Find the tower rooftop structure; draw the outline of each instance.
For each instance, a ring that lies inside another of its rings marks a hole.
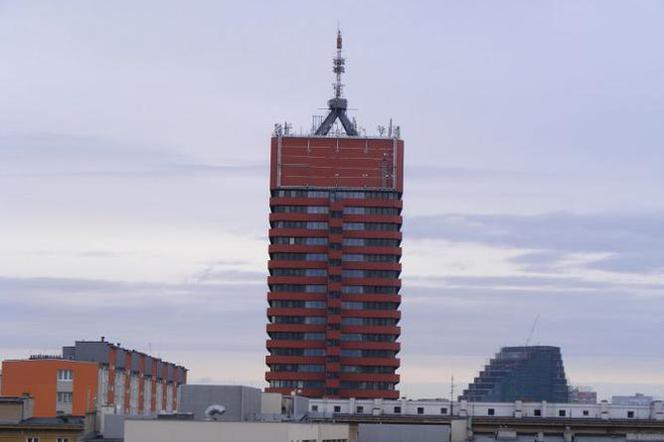
[[[358,131],[356,125],[350,121],[346,113],[347,109],[347,101],[343,96],[343,85],[341,82],[341,74],[345,72],[345,59],[342,55],[343,40],[340,29],[338,30],[336,44],[337,52],[336,56],[333,60],[333,71],[336,77],[334,85],[334,97],[328,100],[328,106],[329,112],[325,119],[321,122],[320,126],[315,131],[315,135],[327,135],[335,122],[338,118],[348,136],[358,136]]]
[[[308,135],[291,135],[289,125],[276,125],[270,148],[270,213],[267,312],[267,391],[285,394],[296,392],[308,397],[384,399],[398,399],[400,335],[401,241],[404,143],[397,130],[379,128],[379,137],[360,136],[357,126],[346,116],[347,102],[342,96],[341,74],[346,64],[341,54],[342,38],[337,32],[337,54],[333,64],[336,77],[333,97],[328,101],[329,113]],[[345,133],[333,127],[338,118]]]

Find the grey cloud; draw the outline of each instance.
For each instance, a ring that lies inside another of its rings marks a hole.
[[[548,250],[549,251],[541,251],[525,253],[511,259],[511,261],[519,265],[524,270],[534,272],[548,272],[553,270],[557,264],[561,262],[567,255],[566,253]]]
[[[655,336],[664,324],[660,314],[664,306],[664,297],[640,297],[626,296],[627,291],[619,289],[604,289],[591,292],[571,289],[561,292],[532,289],[527,291],[503,289],[499,293],[481,288],[434,288],[410,287],[404,294],[402,324],[404,332],[402,357],[406,358],[410,354],[440,354],[482,356],[488,357],[501,346],[523,344],[535,317],[541,315],[532,342],[562,346],[565,354],[571,356],[604,356],[617,358],[653,356],[651,342],[642,336]]]
[[[551,213],[540,215],[496,215],[448,214],[410,218],[406,224],[407,234],[412,237],[445,239],[452,241],[476,243],[499,247],[519,248],[537,251],[541,255],[517,257],[517,262],[531,260],[525,266],[532,265],[532,259],[538,259],[540,266],[555,263],[566,253],[613,253],[614,256],[593,264],[594,268],[625,272],[651,272],[664,270],[664,254],[655,251],[664,249],[664,213],[639,214],[601,213],[593,214]]]
[[[0,278],[0,321],[3,325],[3,345],[15,348],[55,348],[74,339],[95,338],[103,335],[130,345],[139,346],[151,341],[175,352],[202,350],[223,352],[228,351],[260,350],[265,338],[264,331],[266,302],[264,288],[245,284],[199,284],[193,283],[173,284],[57,278]],[[67,324],[66,332],[52,333],[53,330],[63,330],[63,324]]]
[[[82,177],[157,177],[238,175],[247,176],[264,176],[267,172],[267,164],[264,160],[241,164],[211,164],[180,154],[133,145],[127,145],[101,138],[60,134],[38,133],[22,133],[20,134],[0,134],[0,176],[21,177],[52,177],[59,176]]]
[[[267,272],[261,272],[241,270],[225,269],[221,269],[213,267],[209,267],[198,273],[193,276],[193,280],[200,282],[218,282],[216,283],[233,282],[258,283],[265,284]]]
[[[591,280],[578,277],[558,276],[522,276],[518,275],[504,276],[481,276],[412,277],[403,278],[405,282],[410,286],[418,287],[436,285],[442,288],[451,287],[465,289],[480,289],[490,292],[521,289],[528,290],[532,289],[538,292],[549,292],[573,290],[580,291],[594,291],[598,292],[606,290],[628,290],[634,295],[646,293],[664,295],[664,283],[660,284],[620,282]]]
[[[540,173],[537,174],[520,171],[463,167],[458,167],[435,165],[405,165],[405,174],[408,178],[417,180],[422,179],[428,180],[438,178],[459,179],[482,180],[511,179],[534,178],[540,179],[544,178],[546,174]]]
[[[616,253],[611,256],[598,260],[587,265],[590,268],[614,272],[624,272],[637,273],[641,272],[654,273],[664,271],[664,251],[652,249],[639,252]]]
[[[251,364],[262,364],[265,338],[265,288],[254,284],[158,284],[145,282],[105,281],[56,278],[4,278],[0,279],[0,320],[4,327],[3,341],[13,348],[55,348],[74,339],[94,338],[103,335],[134,348],[144,348],[149,342],[156,348],[167,348],[172,357],[186,365],[188,351],[214,352],[221,355],[248,351]],[[655,336],[664,325],[660,312],[664,309],[664,297],[626,297],[630,290],[598,286],[594,291],[569,289],[558,293],[533,287],[527,291],[505,287],[497,292],[487,289],[492,283],[484,281],[488,287],[468,286],[431,288],[405,284],[401,326],[403,330],[401,358],[407,359],[413,355],[439,355],[488,357],[502,345],[520,344],[525,340],[535,315],[541,316],[532,342],[562,346],[566,356],[636,358],[652,356],[652,345],[642,336]],[[67,332],[51,333],[62,328],[67,323]]]

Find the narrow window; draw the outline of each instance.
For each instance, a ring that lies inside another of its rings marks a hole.
[[[318,411],[318,406],[316,405],[312,405],[311,410],[311,411],[316,412]]]
[[[418,407],[417,410],[417,414],[421,415],[424,414],[424,408],[422,407]]]
[[[341,411],[341,407],[339,406],[334,406],[334,412],[336,413],[340,413]]]
[[[589,416],[589,411],[587,410],[583,410],[583,416]]]
[[[487,414],[490,416],[494,416],[495,414],[495,410],[494,408],[490,408],[487,410]]]

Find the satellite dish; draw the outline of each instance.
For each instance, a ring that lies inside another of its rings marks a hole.
[[[226,412],[226,408],[222,405],[213,404],[206,408],[205,413],[205,415],[208,419],[213,420],[217,420],[219,416],[220,416]]]

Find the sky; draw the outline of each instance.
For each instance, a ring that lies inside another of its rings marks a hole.
[[[664,2],[595,0],[570,1],[339,1],[332,3],[296,1],[37,1],[0,0],[0,360],[53,351],[78,339],[105,338],[188,366],[190,382],[264,385],[269,140],[275,123],[287,121],[305,134],[333,91],[331,67],[337,26],[342,28],[347,66],[345,95],[359,124],[370,134],[391,119],[400,126],[406,152],[404,211],[401,393],[410,397],[449,397],[452,375],[457,394],[503,345],[530,344],[561,346],[568,378],[572,384],[594,386],[601,398],[640,391],[664,398],[664,314],[664,126],[664,60],[659,49],[664,38]]]

